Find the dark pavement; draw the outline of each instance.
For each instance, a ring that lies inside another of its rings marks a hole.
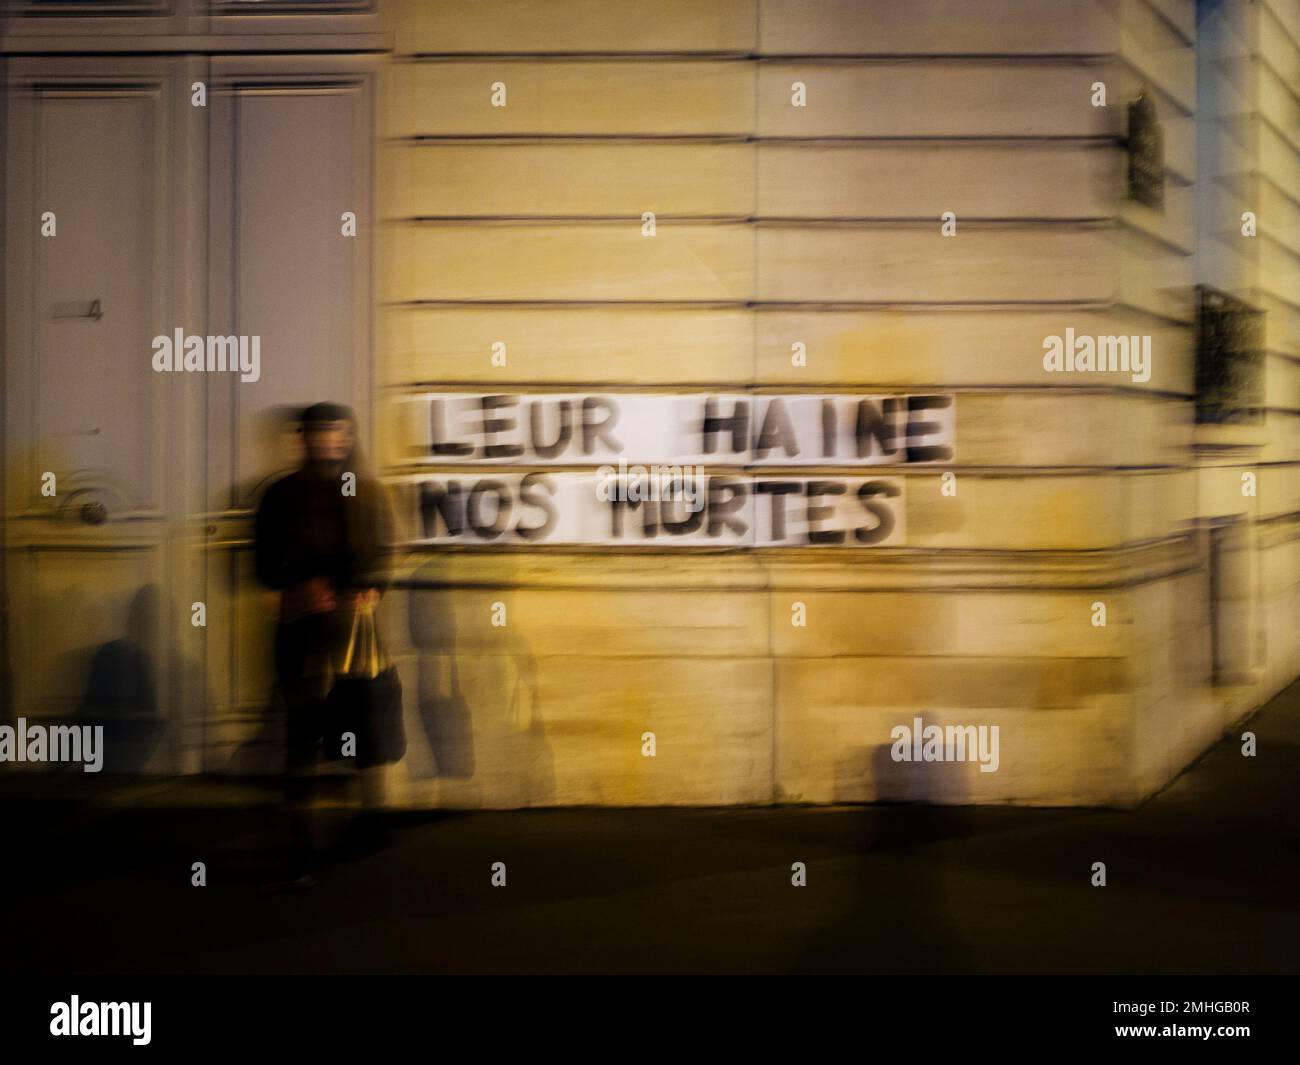
[[[263,894],[278,818],[266,783],[207,779],[143,780],[7,774],[0,778],[5,830],[3,971],[14,973],[770,972],[1271,973],[1300,971],[1300,688],[1296,684],[1244,725],[1259,736],[1257,757],[1242,757],[1238,729],[1165,792],[1133,811],[897,806],[759,809],[593,809],[400,815],[385,849],[367,856],[337,857],[310,892]],[[321,812],[333,837],[341,838],[351,813],[340,806]],[[189,886],[194,861],[206,862],[209,887]],[[1089,885],[1094,861],[1107,863],[1108,887]],[[791,863],[806,862],[808,886],[791,887]],[[491,886],[491,865],[507,865],[507,887]]]

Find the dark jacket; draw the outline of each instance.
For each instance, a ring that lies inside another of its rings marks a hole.
[[[371,588],[386,589],[390,583],[393,536],[393,518],[385,487],[377,480],[358,478],[356,496],[344,496],[341,479],[320,477],[302,468],[273,483],[262,496],[255,519],[255,566],[258,579],[270,588],[283,589],[317,577],[325,577],[337,591]]]

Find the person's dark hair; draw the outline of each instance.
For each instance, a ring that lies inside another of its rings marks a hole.
[[[351,452],[344,462],[347,467],[357,474],[359,479],[369,479],[371,472],[360,445],[357,420],[352,409],[346,405],[325,401],[302,408],[299,414],[300,431],[305,432],[309,430],[313,423],[344,421],[351,423],[353,430],[353,438]]]
[[[318,402],[302,409],[299,418],[301,424],[305,427],[312,423],[346,420],[352,423],[355,429],[356,419],[352,409],[343,405],[330,402]]]

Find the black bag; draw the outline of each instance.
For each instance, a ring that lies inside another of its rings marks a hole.
[[[344,753],[347,733],[353,735],[356,765],[360,768],[391,764],[401,760],[406,751],[401,684],[397,668],[389,663],[378,641],[372,604],[357,607],[349,641],[323,709],[324,756],[326,760],[344,760],[352,756]]]

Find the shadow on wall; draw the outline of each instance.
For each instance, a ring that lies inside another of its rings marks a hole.
[[[166,729],[166,721],[159,707],[157,676],[151,649],[157,646],[160,616],[160,597],[155,583],[139,587],[131,599],[127,612],[125,634],[94,649],[90,655],[83,694],[75,715],[78,725],[103,728],[104,756],[103,772],[142,773],[155,756]]]
[[[911,803],[960,804],[971,802],[978,793],[976,782],[980,767],[976,759],[978,750],[973,741],[969,755],[965,760],[947,761],[895,760],[893,752],[897,743],[905,743],[909,756],[915,753],[913,749],[912,722],[904,722],[909,729],[907,739],[870,748],[871,778],[874,793],[872,801],[887,803]],[[936,726],[942,730],[946,726],[937,718],[926,718],[922,727]],[[915,738],[916,751],[922,746],[922,737]]]
[[[958,857],[960,840],[975,834],[974,809],[962,803],[970,800],[969,773],[979,767],[969,762],[894,762],[891,743],[866,749],[881,804],[871,807],[861,847],[866,854],[849,913],[810,940],[803,965],[822,971],[922,974],[979,970],[953,912],[952,901],[963,888],[965,874]],[[901,796],[941,797],[944,804],[896,801]]]
[[[439,796],[450,803],[494,807],[552,804],[556,796],[553,753],[544,728],[535,661],[528,643],[510,621],[515,608],[513,593],[497,589],[484,590],[471,616],[464,593],[453,593],[452,558],[431,559],[413,572],[407,598],[409,635],[416,657],[417,679],[412,707],[408,697],[407,723],[416,718],[418,738],[408,726],[407,771],[414,780],[438,779],[446,783]],[[493,626],[493,614],[504,611],[505,625]]]

